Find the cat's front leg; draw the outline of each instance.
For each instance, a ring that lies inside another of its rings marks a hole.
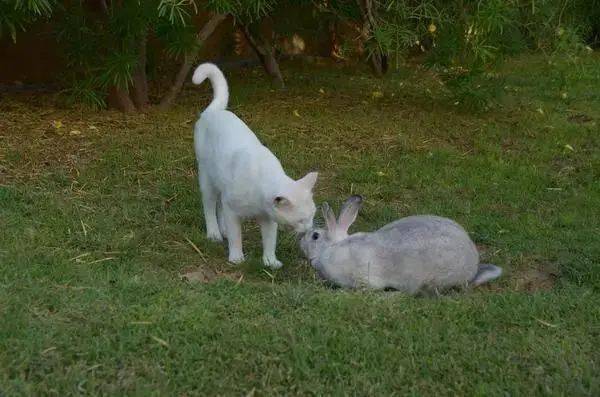
[[[223,221],[227,235],[229,255],[228,261],[233,263],[238,264],[244,261],[244,256],[242,246],[241,223],[241,218],[224,202],[222,202],[222,213]]]
[[[277,259],[275,253],[277,237],[277,230],[278,226],[277,223],[267,218],[258,218],[257,220],[260,226],[261,230],[263,249],[263,264],[268,267],[274,268],[274,269],[282,267],[282,263]]]

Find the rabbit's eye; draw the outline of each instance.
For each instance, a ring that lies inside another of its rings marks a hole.
[[[319,238],[320,234],[317,232],[313,232],[312,237],[311,235],[312,240],[316,240]]]

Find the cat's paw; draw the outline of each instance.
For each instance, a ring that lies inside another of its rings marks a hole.
[[[263,263],[264,265],[273,269],[278,269],[282,267],[283,265],[277,258],[273,257],[269,257],[263,256]]]
[[[214,242],[223,242],[223,237],[219,231],[212,231],[207,233],[207,239]]]
[[[243,263],[245,259],[243,253],[232,253],[234,254],[229,254],[229,256],[228,260],[230,263],[237,264]]]

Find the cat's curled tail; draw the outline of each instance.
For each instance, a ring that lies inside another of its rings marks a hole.
[[[202,113],[210,111],[225,110],[227,106],[229,94],[227,81],[219,68],[215,65],[211,63],[203,63],[196,68],[193,74],[192,79],[193,83],[197,85],[201,84],[205,79],[209,79],[213,88],[214,96],[212,101],[209,105]]]

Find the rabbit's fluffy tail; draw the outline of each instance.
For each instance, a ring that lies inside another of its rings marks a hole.
[[[501,276],[502,272],[502,268],[494,265],[488,264],[480,264],[477,272],[475,276],[471,281],[471,285],[477,286],[488,282],[497,278]]]
[[[212,101],[204,111],[204,112],[216,110],[225,110],[227,106],[229,94],[227,81],[219,68],[215,65],[211,63],[203,63],[196,68],[193,74],[192,79],[193,83],[197,85],[201,84],[204,80],[209,79],[213,88],[214,96]]]

